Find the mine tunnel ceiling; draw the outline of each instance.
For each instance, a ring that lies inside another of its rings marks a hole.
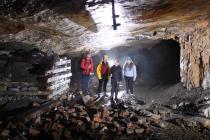
[[[210,17],[205,13],[209,13],[209,1],[205,2],[202,0],[188,1],[174,0],[176,1],[168,0],[151,0],[147,1],[143,0],[115,0],[115,13],[120,16],[115,20],[122,25],[120,25],[117,30],[113,30],[112,25],[113,24],[112,17],[112,9],[111,0],[87,0],[89,1],[81,0],[77,1],[69,0],[63,0],[58,2],[54,0],[43,1],[37,0],[34,1],[30,0],[22,1],[18,0],[12,1],[7,1],[5,0],[0,3],[2,16],[1,17],[0,29],[1,33],[0,40],[4,42],[20,42],[29,45],[33,45],[45,51],[51,48],[57,52],[63,53],[81,50],[82,48],[87,47],[97,49],[109,49],[114,47],[131,43],[143,39],[141,38],[158,39],[167,36],[169,39],[172,31],[174,35],[186,24],[190,23],[199,16],[201,19]]]

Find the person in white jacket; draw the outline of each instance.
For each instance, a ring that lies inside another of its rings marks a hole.
[[[126,85],[126,93],[129,94],[129,90],[132,95],[133,93],[133,82],[136,80],[137,76],[136,66],[130,57],[127,57],[125,62],[123,66],[123,70],[121,71],[123,71],[123,75]]]

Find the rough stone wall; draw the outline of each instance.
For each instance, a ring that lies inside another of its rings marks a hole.
[[[197,20],[190,23],[184,24],[167,25],[154,28],[147,27],[145,30],[141,31],[141,34],[144,34],[146,31],[149,35],[148,39],[171,39],[175,40],[180,43],[180,73],[181,81],[186,88],[189,89],[201,87],[205,89],[210,88],[210,27],[208,20],[209,21],[210,20],[207,19],[203,20]],[[156,22],[155,22],[150,25],[156,24]]]
[[[0,15],[5,15],[15,17],[20,17],[33,15],[35,13],[39,11],[41,11],[47,8],[52,9],[57,8],[57,11],[59,6],[63,8],[63,9],[68,8],[69,12],[77,12],[85,8],[86,0],[1,0],[0,3]]]
[[[163,5],[157,5],[150,9],[143,10],[141,19],[143,20],[141,31],[137,31],[136,35],[137,34],[144,34],[150,32],[150,38],[155,39],[172,39],[172,38],[180,43],[181,50],[180,63],[180,71],[181,81],[186,88],[190,89],[198,87],[202,87],[205,89],[210,88],[210,66],[209,62],[210,56],[210,20],[209,9],[210,1],[200,0],[187,1],[179,0],[169,0]]]
[[[205,89],[210,88],[210,60],[209,62],[210,56],[210,31],[207,27],[208,25],[208,21],[207,24],[201,23],[198,24],[198,26],[196,25],[189,30],[189,26],[186,30],[181,31],[183,32],[181,36],[179,37],[179,41],[181,49],[180,60],[180,70],[181,82],[183,82],[183,85],[187,87],[187,89],[190,89],[198,87],[202,87]]]

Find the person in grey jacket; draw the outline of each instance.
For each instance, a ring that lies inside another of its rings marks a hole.
[[[136,79],[137,75],[136,66],[130,57],[127,57],[124,65],[123,66],[123,71],[122,69],[124,78],[126,85],[126,93],[129,94],[129,90],[132,95],[133,93],[133,83]]]

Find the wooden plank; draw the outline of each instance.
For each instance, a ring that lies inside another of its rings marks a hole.
[[[67,73],[67,74],[55,76],[47,79],[47,83],[48,83],[62,79],[67,78],[72,76],[72,73]]]
[[[69,88],[69,84],[67,84],[69,83],[65,84],[59,87],[61,89],[55,90],[53,90],[53,93],[56,93],[61,92]]]
[[[55,62],[55,66],[65,65],[66,64],[70,64],[71,62],[71,60],[63,60]]]
[[[64,93],[69,87],[69,84],[71,80],[70,77],[72,76],[71,69],[71,60],[64,59],[60,59],[60,60],[54,63],[53,69],[46,72],[46,74],[53,74],[53,76],[47,79],[47,83],[51,83],[51,84],[47,89],[51,90],[51,94],[47,97],[50,98],[51,98],[56,95],[60,95]]]
[[[70,83],[71,80],[69,79],[62,82],[59,82],[48,87],[49,90],[53,90],[56,89],[61,86],[65,84]]]
[[[68,67],[60,68],[59,68],[52,70],[47,71],[47,74],[54,73],[52,74],[63,72],[70,70],[71,70],[71,66],[66,66]]]
[[[60,95],[67,91],[67,90],[69,87],[69,85],[67,83],[65,86],[58,90],[54,90],[52,93],[52,94],[49,95],[48,98],[52,98],[53,96]]]
[[[23,113],[18,115],[18,116],[16,117],[23,118],[25,122],[31,120],[32,118],[36,118],[37,115],[40,115],[44,113],[48,110],[54,107],[54,106],[58,106],[60,103],[60,101],[50,101],[44,104],[39,107],[35,108],[33,108]]]

